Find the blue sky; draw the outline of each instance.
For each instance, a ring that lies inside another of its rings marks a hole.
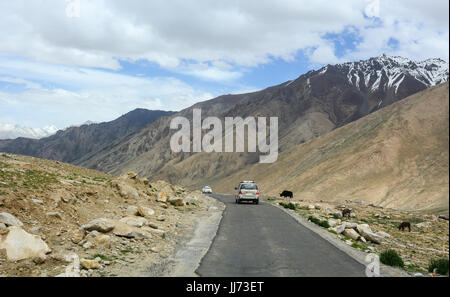
[[[370,58],[384,53],[401,56],[416,60],[438,57],[448,61],[448,0],[421,1],[352,0],[344,1],[316,1],[280,0],[212,1],[202,0],[142,1],[70,0],[57,2],[49,0],[21,0],[0,2],[0,138],[18,127],[33,129],[39,133],[52,133],[57,129],[89,121],[109,121],[135,108],[179,110],[198,102],[224,94],[250,92],[294,79],[312,69],[317,69],[325,65]]]

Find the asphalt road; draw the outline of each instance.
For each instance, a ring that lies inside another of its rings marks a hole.
[[[343,277],[356,276],[365,276],[365,267],[349,256],[335,247],[315,233],[297,222],[291,217],[279,209],[266,203],[255,204],[235,204],[233,195],[211,195],[227,205],[216,236],[209,250],[201,262],[196,272],[199,276],[218,277],[262,277],[277,276],[281,277],[312,276]]]

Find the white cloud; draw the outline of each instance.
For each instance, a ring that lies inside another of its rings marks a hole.
[[[36,128],[24,127],[19,125],[5,124],[0,123],[0,139],[15,139],[19,137],[23,137],[37,139],[49,136],[57,132],[57,128],[54,126],[46,126],[43,128]]]
[[[0,121],[10,123],[11,119],[18,118],[22,119],[19,124],[33,127],[51,124],[61,128],[90,119],[97,121],[109,121],[132,109],[139,108],[171,110],[179,110],[187,107],[199,101],[210,99],[214,96],[209,93],[197,90],[177,79],[169,77],[135,77],[114,72],[78,67],[73,67],[35,62],[19,58],[0,56],[0,80],[26,84],[34,87],[20,92],[10,92],[0,91]],[[5,78],[7,74],[21,79]],[[39,87],[48,83],[52,87]],[[3,119],[4,115],[8,115],[8,120]],[[38,80],[41,84],[33,83]],[[39,114],[39,119],[34,115]]]

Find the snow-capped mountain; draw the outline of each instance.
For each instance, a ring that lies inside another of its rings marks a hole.
[[[449,73],[449,64],[441,59],[436,58],[418,62],[405,58],[397,56],[390,56],[383,54],[381,56],[358,62],[351,62],[335,65],[336,69],[345,72],[349,82],[359,90],[364,89],[374,92],[381,90],[387,91],[391,87],[396,94],[402,83],[407,79],[414,79],[421,83],[426,87],[433,86],[448,81]]]

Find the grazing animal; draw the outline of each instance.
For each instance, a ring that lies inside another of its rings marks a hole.
[[[280,195],[280,197],[284,197],[293,198],[293,192],[291,191],[284,190]]]
[[[411,231],[411,226],[409,222],[402,222],[399,226],[399,230],[404,231],[405,228],[408,228],[410,233]]]
[[[342,211],[342,216],[345,217],[346,217],[346,216],[350,218],[351,212],[351,210],[347,208]]]

